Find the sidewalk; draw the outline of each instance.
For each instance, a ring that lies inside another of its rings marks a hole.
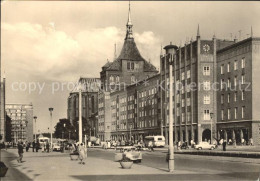
[[[133,164],[132,169],[121,169],[120,163],[102,159],[94,157],[88,157],[86,161],[86,165],[79,164],[79,161],[71,161],[69,155],[65,153],[54,152],[50,153],[42,153],[26,152],[24,155],[24,163],[18,163],[16,159],[12,160],[11,163],[8,163],[9,169],[8,173],[12,172],[9,170],[15,169],[26,175],[29,179],[34,180],[82,180],[85,176],[116,175],[139,175],[141,176],[151,174],[164,174],[172,174],[164,170],[157,169],[137,164]],[[173,174],[201,174],[189,171],[184,171],[176,170]],[[17,150],[10,149],[7,152],[17,155]],[[3,180],[10,180],[11,177],[7,173],[6,177],[3,178]]]

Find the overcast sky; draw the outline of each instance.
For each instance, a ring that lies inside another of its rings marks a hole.
[[[114,44],[117,43],[117,55],[120,52],[125,35],[125,28],[128,12],[128,2],[112,2],[102,1],[98,2],[70,1],[59,1],[55,2],[49,1],[4,1],[2,5],[2,38],[2,74],[5,70],[7,86],[6,90],[7,103],[33,103],[34,109],[34,114],[38,116],[37,123],[37,130],[46,131],[50,125],[48,107],[54,107],[54,122],[67,117],[67,97],[72,86],[71,82],[76,82],[80,76],[85,77],[98,77],[102,67],[108,59],[113,61],[114,53]],[[138,47],[144,58],[151,61],[158,68],[161,43],[164,47],[171,41],[175,44],[179,45],[187,40],[195,39],[198,24],[200,24],[201,39],[211,39],[215,32],[217,38],[230,39],[235,37],[239,38],[238,30],[241,30],[241,38],[247,37],[253,25],[254,36],[260,36],[260,25],[259,21],[260,15],[260,2],[254,2],[173,2],[169,1],[149,2],[133,1],[131,5],[131,9],[134,37]],[[28,88],[29,84],[32,89],[31,94]]]

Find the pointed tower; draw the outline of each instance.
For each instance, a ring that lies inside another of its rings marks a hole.
[[[197,34],[197,38],[200,37],[199,23],[198,25]]]
[[[126,26],[127,30],[125,39],[133,39],[133,35],[132,30],[133,25],[131,21],[131,11],[130,6],[130,2],[129,0],[129,5],[128,20]]]
[[[251,37],[253,37],[253,29],[251,25]]]

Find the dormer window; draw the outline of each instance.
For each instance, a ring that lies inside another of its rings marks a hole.
[[[127,70],[134,70],[135,64],[134,66],[134,62],[132,62],[128,61],[127,64]]]

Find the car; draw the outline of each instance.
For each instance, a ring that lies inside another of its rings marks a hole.
[[[61,151],[61,148],[59,144],[57,143],[53,143],[53,151]]]
[[[137,150],[137,148],[133,146],[126,146],[122,147],[117,147],[116,150],[115,157],[115,161],[119,161],[123,158],[123,154],[125,154],[127,158],[128,158],[134,162],[136,163],[140,163],[142,159],[142,154],[140,150]]]
[[[199,150],[204,149],[208,149],[212,150],[216,148],[216,145],[210,144],[207,142],[200,142],[200,143],[194,146],[194,148]]]

